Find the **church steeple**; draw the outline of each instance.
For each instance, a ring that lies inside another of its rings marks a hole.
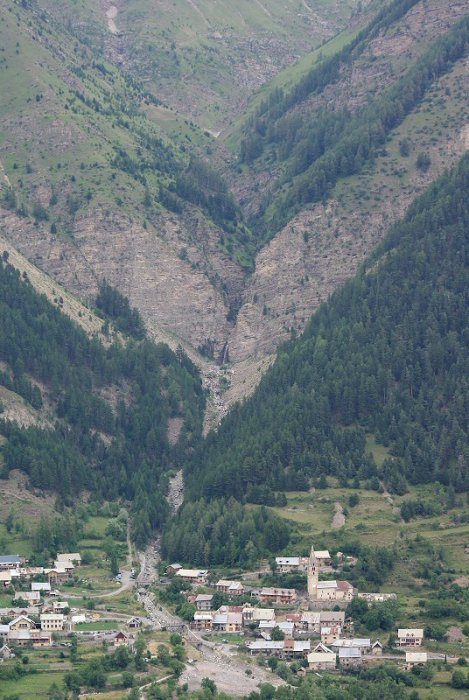
[[[308,594],[310,597],[317,598],[318,573],[318,564],[314,550],[314,546],[312,546],[309,560],[307,576],[308,590]]]

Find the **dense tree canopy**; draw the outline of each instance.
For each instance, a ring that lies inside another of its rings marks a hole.
[[[180,560],[186,562],[197,562],[201,565],[223,564],[228,566],[254,564],[260,557],[280,551],[288,544],[289,534],[287,524],[263,507],[248,510],[233,499],[220,499],[209,501],[203,499],[194,503],[186,503],[166,530],[162,542],[162,555],[169,560]]]
[[[35,408],[40,408],[45,395],[54,408],[57,418],[55,426],[22,428],[14,423],[1,421],[0,432],[8,439],[2,449],[4,460],[4,474],[15,468],[24,469],[35,487],[56,491],[65,499],[77,496],[85,488],[102,498],[116,498],[120,496],[134,500],[136,537],[140,542],[165,519],[167,512],[164,475],[200,436],[204,399],[197,371],[181,350],[174,354],[164,343],[156,345],[148,340],[105,346],[96,338],[90,339],[83,331],[42,296],[11,266],[2,261],[0,269],[0,359],[7,367],[0,375],[0,382],[18,393]],[[168,442],[168,420],[173,417],[183,418],[183,427],[175,447]]]
[[[138,310],[130,306],[128,299],[104,280],[100,285],[98,295],[96,299],[96,306],[112,319],[118,329],[119,330],[137,339],[144,339],[146,332],[143,320]]]

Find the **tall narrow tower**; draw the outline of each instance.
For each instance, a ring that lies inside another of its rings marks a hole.
[[[308,589],[308,593],[309,597],[316,599],[317,597],[318,573],[318,564],[314,550],[314,546],[312,546],[309,560],[307,576]]]

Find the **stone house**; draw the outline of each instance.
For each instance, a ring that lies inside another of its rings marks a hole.
[[[354,590],[353,585],[346,581],[340,581],[335,580],[331,581],[318,581],[316,585],[316,595],[315,600],[322,601],[350,602],[354,596]]]
[[[4,645],[0,647],[0,661],[3,661],[8,660],[15,657],[15,655],[8,645],[4,643]]]
[[[242,628],[242,613],[226,612],[218,612],[213,615],[212,622],[212,627],[213,631],[231,633],[239,632]]]
[[[338,650],[338,656],[339,664],[346,667],[350,666],[359,665],[363,662],[362,655],[360,649],[353,647],[340,647]]]
[[[10,622],[8,626],[11,631],[16,631],[33,630],[37,628],[35,622],[26,616],[22,615]]]
[[[5,570],[18,569],[25,560],[17,554],[12,554],[8,555],[0,555],[0,570]]]
[[[137,617],[131,617],[127,622],[127,626],[131,629],[135,629],[140,628],[142,623],[140,619]]]
[[[31,585],[31,591],[33,592],[48,593],[51,591],[51,587],[49,582],[32,582]]]
[[[426,664],[428,659],[426,652],[410,652],[406,652],[405,664],[404,668],[409,671],[416,666],[422,666]]]
[[[45,631],[63,631],[64,627],[64,621],[65,619],[63,613],[52,613],[48,614],[41,614],[40,619],[41,629]]]
[[[276,557],[275,561],[276,563],[276,573],[293,573],[302,572],[307,570],[308,561],[308,557]]]
[[[405,628],[401,629],[398,629],[397,638],[397,646],[402,647],[414,647],[421,646],[423,642],[424,633],[424,629]]]
[[[27,601],[29,605],[37,605],[40,601],[41,595],[39,591],[19,591],[15,593],[14,600],[23,600]]]
[[[245,591],[244,587],[242,583],[238,581],[226,580],[220,579],[215,585],[216,590],[230,596],[238,596],[243,595]]]
[[[64,567],[57,567],[53,569],[47,569],[46,572],[50,585],[59,585],[64,583],[70,580],[71,576],[71,570]]]
[[[273,604],[290,604],[296,601],[297,594],[295,589],[264,587],[259,592],[258,597],[262,603]]]
[[[192,569],[182,569],[182,568],[176,571],[176,576],[180,577],[185,581],[192,584],[206,584],[208,577],[208,570]]]
[[[262,653],[271,656],[276,656],[284,658],[306,658],[310,650],[310,640],[303,641],[288,639],[279,641],[266,640],[262,639],[247,642],[247,647],[251,655]]]
[[[195,603],[197,610],[202,611],[206,611],[211,610],[212,607],[213,595],[207,594],[198,594],[195,599]]]
[[[174,575],[180,570],[183,568],[180,564],[176,563],[172,563],[174,564],[171,564],[167,567],[166,572],[169,575]]]
[[[192,629],[201,630],[211,630],[213,621],[213,614],[210,612],[195,612],[193,620],[190,625]]]
[[[61,553],[57,554],[57,558],[56,562],[60,565],[71,564],[74,566],[80,566],[82,561],[81,555],[78,553]]]
[[[318,611],[306,611],[301,614],[300,622],[301,630],[309,632],[313,634],[320,634],[321,617],[321,613]]]
[[[361,655],[368,653],[371,649],[371,640],[368,638],[354,638],[346,639],[342,638],[336,640],[330,645],[333,651],[340,651],[340,649],[357,649]]]
[[[251,622],[259,622],[263,620],[270,621],[275,621],[275,608],[255,608],[249,605],[242,607],[243,623],[245,626]]]
[[[114,646],[117,647],[124,646],[128,646],[129,642],[129,638],[128,637],[124,632],[120,631],[115,634],[112,640]]]
[[[341,625],[323,626],[321,624],[320,633],[321,637],[321,641],[324,645],[328,646],[332,644],[340,638],[342,631]]]
[[[336,668],[337,658],[337,654],[325,645],[323,643],[319,643],[307,657],[309,669],[313,671],[324,670],[332,670]]]

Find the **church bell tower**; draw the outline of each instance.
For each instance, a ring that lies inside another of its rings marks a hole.
[[[318,575],[318,563],[315,555],[314,546],[312,546],[309,560],[307,576],[308,592],[309,597],[316,599],[317,595]]]

